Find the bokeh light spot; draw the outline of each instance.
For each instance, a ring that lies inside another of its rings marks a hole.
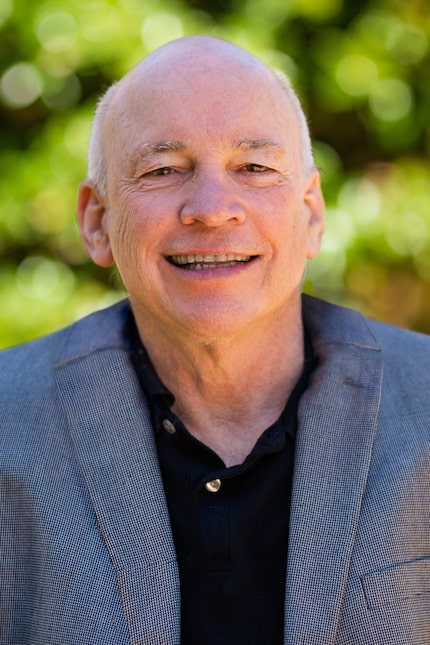
[[[66,109],[74,105],[79,101],[81,94],[81,86],[79,80],[76,75],[71,74],[65,77],[50,78],[46,90],[42,95],[42,99],[49,108],[55,110],[59,110]]]
[[[318,3],[313,0],[296,0],[295,5],[301,14],[305,15],[310,18],[316,20],[323,20],[329,18],[337,13],[341,10],[343,4],[342,0],[318,0]]]
[[[7,69],[3,75],[0,82],[0,88],[4,102],[13,107],[24,107],[33,103],[40,95],[43,90],[43,81],[41,75],[36,67],[30,63],[22,62],[14,65]]]
[[[389,122],[394,122],[400,120],[408,114],[412,107],[413,102],[412,95],[409,85],[403,80],[396,78],[386,78],[380,80],[373,89],[369,97],[369,102],[370,108],[374,115],[380,119]]]
[[[79,114],[65,126],[63,141],[68,151],[78,159],[82,159],[86,158],[86,154],[88,147],[88,143],[91,129],[92,115]]]
[[[17,270],[17,282],[20,289],[34,298],[51,302],[61,302],[65,300],[73,288],[75,283],[74,275],[70,269],[62,263],[53,261],[46,258],[35,256],[24,259],[19,266]]]
[[[374,62],[366,56],[359,54],[352,54],[346,56],[339,61],[336,70],[336,80],[341,89],[347,94],[353,96],[363,96],[368,94],[378,78],[378,71]]]
[[[399,24],[395,28],[391,29],[387,37],[387,47],[395,56],[398,60],[408,65],[415,64],[422,60],[427,53],[428,49],[427,39],[424,33],[412,25]]]
[[[13,8],[12,1],[13,0],[1,0],[0,5],[0,25],[1,25],[6,22],[7,19],[11,16]]]
[[[36,22],[36,34],[43,47],[48,51],[56,53],[64,51],[71,48],[75,44],[77,37],[76,23],[73,17],[68,13],[64,11],[54,11],[43,16]]]
[[[179,17],[173,14],[164,12],[152,15],[145,19],[142,25],[141,32],[141,37],[143,42],[148,49],[154,49],[172,40],[182,37],[184,33],[182,22]]]

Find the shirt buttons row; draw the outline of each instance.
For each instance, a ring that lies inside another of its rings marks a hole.
[[[220,479],[215,479],[209,481],[205,483],[205,487],[208,492],[215,493],[219,491],[221,487],[221,483],[222,483]]]

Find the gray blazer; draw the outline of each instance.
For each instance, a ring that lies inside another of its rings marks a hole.
[[[129,305],[125,302],[93,315],[56,334],[2,353],[0,366],[0,645],[177,645],[180,640],[180,593],[175,553],[147,405],[130,361],[129,344],[123,328]],[[291,514],[288,564],[286,574],[285,645],[422,645],[430,643],[430,486],[429,482],[430,428],[430,338],[365,320],[360,314],[304,297],[304,316],[320,363],[300,403]]]

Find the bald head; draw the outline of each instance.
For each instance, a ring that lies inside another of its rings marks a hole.
[[[260,60],[241,48],[229,42],[208,36],[191,36],[168,43],[150,54],[118,82],[111,86],[99,102],[94,119],[89,151],[89,176],[104,197],[107,192],[107,177],[108,169],[106,159],[117,151],[112,149],[110,133],[118,126],[127,129],[130,112],[144,109],[142,98],[148,92],[163,94],[164,88],[176,87],[175,100],[181,102],[181,95],[191,87],[199,110],[206,110],[206,97],[213,95],[216,86],[218,102],[215,110],[212,100],[211,110],[224,112],[229,103],[233,86],[238,92],[245,91],[244,78],[251,82],[253,90],[251,100],[256,101],[271,92],[275,104],[285,103],[285,118],[294,119],[300,133],[299,152],[305,173],[313,167],[312,151],[308,127],[301,105],[288,80],[285,76],[270,69]],[[159,120],[164,117],[160,111]]]
[[[252,69],[257,72],[266,73],[268,69],[263,62],[245,50],[230,42],[209,36],[190,36],[169,42],[151,53],[136,66],[127,76],[139,76],[142,71],[157,70],[164,67],[168,68],[172,66],[180,69],[186,63],[203,72],[216,69],[219,64],[243,70],[248,70]]]

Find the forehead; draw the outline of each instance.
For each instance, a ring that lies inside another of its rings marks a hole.
[[[186,144],[203,146],[208,145],[234,146],[240,140],[272,140],[281,145],[300,147],[297,118],[282,87],[274,75],[259,61],[223,56],[192,56],[189,51],[187,56],[150,61],[138,68],[124,80],[115,97],[107,121],[107,129],[112,146],[118,154],[118,148],[125,152],[132,146],[167,140],[180,140]]]

